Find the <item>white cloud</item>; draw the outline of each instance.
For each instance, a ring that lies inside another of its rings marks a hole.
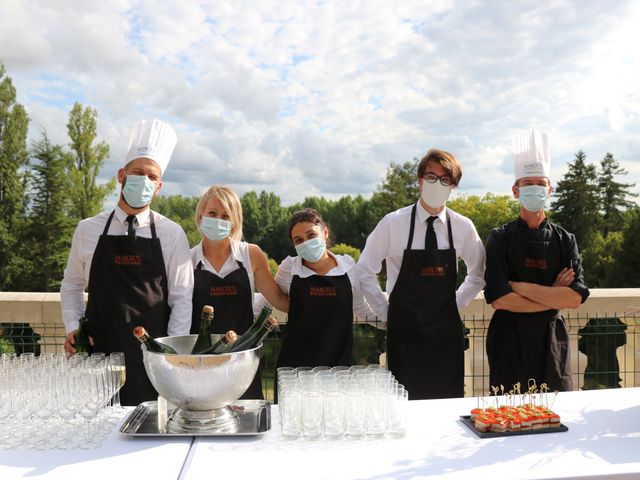
[[[385,2],[381,0],[344,2],[209,1],[177,2],[158,0],[104,0],[100,2],[68,1],[4,0],[0,5],[0,55],[32,120],[32,138],[42,124],[55,142],[65,143],[66,116],[74,100],[95,107],[99,113],[99,135],[111,144],[111,156],[103,171],[104,179],[111,178],[122,161],[131,124],[138,118],[155,115],[172,123],[179,134],[179,144],[165,179],[164,194],[198,195],[211,183],[229,183],[241,194],[252,189],[273,191],[289,204],[311,195],[370,194],[380,182],[390,162],[405,162],[437,145],[461,157],[464,171],[462,193],[510,192],[509,140],[512,128],[546,128],[552,136],[553,173],[560,178],[574,152],[582,148],[596,162],[609,150],[622,161],[640,192],[640,64],[635,51],[640,43],[640,8],[636,2],[563,1],[541,2]]]

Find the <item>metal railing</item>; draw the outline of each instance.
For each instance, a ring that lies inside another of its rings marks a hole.
[[[595,316],[568,316],[565,320],[569,331],[571,364],[575,389],[614,388],[640,386],[640,354],[636,353],[640,347],[639,334],[640,312],[627,312],[619,314],[614,313]],[[0,323],[0,353],[15,351],[19,354],[25,352],[46,353],[63,352],[64,328],[61,324]],[[490,318],[463,318],[465,326],[469,329],[469,349],[465,351],[465,396],[489,395],[489,371],[485,350],[486,335]],[[385,351],[385,330],[374,327],[377,321],[358,319],[354,323],[354,364],[367,364],[378,363],[380,355]],[[272,399],[273,376],[283,333],[286,328],[285,323],[280,330],[271,334],[264,343],[262,354],[263,389],[267,399]]]

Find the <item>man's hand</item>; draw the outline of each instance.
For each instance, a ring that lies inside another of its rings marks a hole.
[[[76,353],[75,344],[75,339],[74,337],[78,330],[73,331],[68,333],[64,345],[64,350],[68,355],[72,355]],[[92,347],[94,344],[93,338],[89,335],[89,342]]]
[[[68,333],[64,344],[64,350],[68,355],[72,355],[76,353],[74,336],[77,332],[77,330],[75,330]]]
[[[575,278],[575,271],[571,268],[565,268],[559,272],[555,280],[552,285],[553,287],[562,286],[568,286],[572,284]]]

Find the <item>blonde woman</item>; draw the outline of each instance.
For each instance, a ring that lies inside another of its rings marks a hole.
[[[257,288],[270,304],[284,312],[288,311],[288,296],[281,291],[271,275],[265,255],[259,246],[242,241],[242,208],[238,196],[231,188],[221,185],[213,185],[202,196],[196,208],[195,221],[203,239],[191,251],[194,273],[193,308],[191,333],[199,332],[200,314],[204,305],[211,305],[216,310],[211,333],[224,333],[231,329],[241,334],[251,326],[254,318],[254,292]],[[247,399],[263,399],[260,372],[259,371],[251,385],[242,398]]]

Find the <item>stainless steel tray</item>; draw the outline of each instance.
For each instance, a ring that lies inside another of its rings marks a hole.
[[[229,405],[237,416],[239,422],[237,431],[230,433],[207,432],[197,433],[175,433],[166,431],[166,423],[173,410],[168,411],[166,416],[158,414],[158,406],[157,401],[144,402],[137,406],[124,422],[120,429],[121,433],[130,436],[192,437],[201,437],[254,436],[261,435],[271,429],[271,421],[270,402],[263,400],[238,400]]]

